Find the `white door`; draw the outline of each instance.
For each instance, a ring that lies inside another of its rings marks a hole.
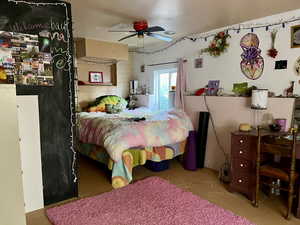
[[[40,209],[44,207],[43,192],[42,176],[41,157],[40,136],[39,117],[38,96],[17,96],[18,114],[19,127],[20,143],[22,170],[23,186],[24,193],[25,209],[26,213],[34,211]]]
[[[0,104],[1,102],[0,119],[0,169],[0,225],[26,225],[23,193],[21,171],[21,165],[19,141],[17,113],[16,100],[16,90],[14,85],[10,85],[0,84]]]

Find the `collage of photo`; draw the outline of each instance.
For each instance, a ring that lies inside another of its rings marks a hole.
[[[9,32],[0,31],[0,83],[24,85],[43,86],[53,86],[54,84],[52,64],[52,58],[50,48],[50,41],[46,38],[39,37],[38,35],[33,35]]]

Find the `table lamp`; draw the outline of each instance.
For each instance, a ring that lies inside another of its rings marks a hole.
[[[268,101],[268,89],[255,89],[257,90],[252,90],[251,107],[254,111],[254,126],[257,127],[261,121],[260,122],[261,114],[262,110],[266,110],[267,109]]]

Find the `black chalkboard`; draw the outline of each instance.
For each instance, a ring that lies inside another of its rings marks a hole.
[[[51,51],[53,58],[54,79],[55,83],[53,87],[31,86],[17,85],[17,95],[39,95],[39,101],[40,127],[41,143],[42,165],[44,192],[44,201],[46,205],[74,197],[78,195],[77,182],[74,182],[74,174],[72,173],[73,153],[72,148],[75,141],[75,128],[72,124],[75,124],[74,81],[73,54],[73,43],[71,17],[71,4],[60,1],[43,0],[19,1],[16,5],[16,1],[5,0],[1,0],[0,5],[0,30],[22,33],[33,34],[38,34],[42,31],[49,31],[51,35]],[[48,3],[46,4],[28,4],[26,3]]]

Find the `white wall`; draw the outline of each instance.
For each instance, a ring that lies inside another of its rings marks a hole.
[[[290,127],[291,120],[293,113],[294,98],[268,98],[268,109],[256,111],[250,109],[251,102],[251,98],[239,97],[230,97],[208,96],[206,100],[212,117],[215,123],[216,132],[218,136],[221,145],[226,153],[230,156],[231,144],[231,132],[236,131],[238,128],[240,123],[248,123],[255,126],[255,123],[264,124],[268,123],[270,120],[278,118],[287,118],[287,127]],[[225,159],[217,143],[216,137],[210,122],[208,130],[208,134],[206,150],[205,165],[206,167],[218,170],[223,163]],[[193,123],[196,130],[198,130],[199,111],[207,111],[207,110],[203,96],[185,96],[186,107],[186,111]],[[231,106],[230,110],[227,109]]]
[[[172,61],[176,60],[181,57],[185,57],[188,61],[188,75],[187,86],[189,91],[193,91],[203,87],[209,82],[207,81],[216,79],[221,81],[221,86],[227,91],[231,91],[233,83],[242,82],[247,82],[251,85],[255,85],[261,88],[267,88],[273,91],[277,94],[282,94],[284,89],[287,88],[292,80],[296,81],[295,93],[300,94],[300,88],[298,82],[300,77],[296,76],[293,70],[294,64],[296,60],[300,55],[300,48],[290,49],[290,26],[300,24],[299,21],[282,28],[279,24],[277,38],[275,46],[279,53],[276,59],[267,56],[267,51],[271,46],[270,31],[266,31],[265,28],[255,29],[254,31],[258,36],[260,40],[260,48],[262,51],[262,55],[265,61],[265,68],[263,74],[260,79],[253,81],[246,78],[240,70],[240,66],[242,50],[240,47],[240,39],[247,33],[252,32],[249,30],[243,30],[238,34],[232,31],[229,33],[232,37],[229,39],[230,45],[226,53],[218,57],[213,57],[206,53],[202,55],[204,61],[202,69],[194,69],[194,59],[198,57],[200,49],[206,48],[209,44],[212,38],[209,38],[207,42],[203,40],[199,40],[195,43],[188,40],[183,41],[163,52],[151,55],[134,54],[134,73],[135,79],[139,79],[141,84],[148,83],[153,91],[153,70],[176,67],[176,65],[165,66],[161,67],[146,67],[146,73],[140,73],[140,65],[158,63]],[[299,16],[300,10],[296,10],[248,22],[244,24],[261,23],[268,23],[277,22],[281,19],[288,19],[294,16]],[[284,60],[288,60],[288,69],[284,70],[274,70],[275,60]],[[216,31],[212,31],[208,33],[215,33],[218,31],[224,30],[227,28],[221,28]]]

